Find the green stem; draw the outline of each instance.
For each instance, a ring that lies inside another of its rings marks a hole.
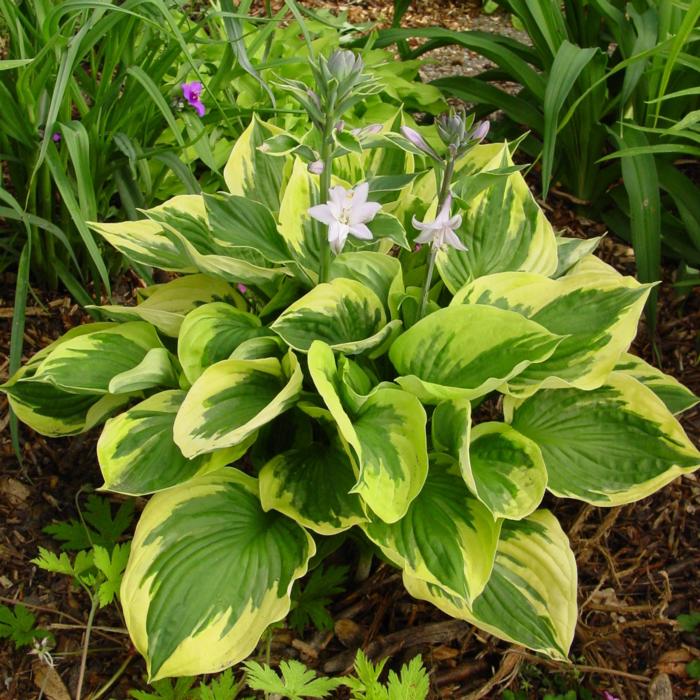
[[[419,313],[419,320],[423,318],[426,311],[438,248],[435,245],[431,245],[431,249],[428,267],[422,291],[421,303]],[[450,158],[446,163],[438,201],[437,213],[438,215],[444,203],[450,192],[451,181],[454,172],[455,162],[454,156]]]
[[[323,204],[328,201],[332,170],[332,158],[333,144],[332,133],[333,123],[332,119],[327,118],[323,132],[323,139],[321,149],[321,160],[323,163],[323,170],[320,177],[319,203]],[[327,240],[322,240],[320,247],[320,256],[319,283],[327,282],[331,256],[331,251],[330,246]],[[322,230],[322,225],[319,225],[319,230]]]
[[[91,607],[86,625],[85,635],[81,657],[80,667],[76,693],[76,700],[81,700],[83,684],[85,675],[87,656],[91,632],[94,619],[98,606],[99,601],[98,596],[95,594],[91,596]]]

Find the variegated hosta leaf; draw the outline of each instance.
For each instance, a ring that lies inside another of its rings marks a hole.
[[[317,340],[310,347],[308,358],[309,370],[316,387],[337,425],[340,435],[350,447],[360,473],[351,492],[359,494],[376,515],[386,522],[395,522],[405,515],[412,500],[418,495],[425,480],[428,466],[425,411],[416,397],[399,389],[379,387],[370,394],[356,412],[350,412],[341,399],[343,390],[331,347]]]
[[[474,493],[496,517],[519,520],[531,514],[541,503],[547,483],[547,473],[541,452],[537,444],[508,425],[498,422],[486,422],[478,425],[472,429],[469,453],[469,467]]]
[[[32,376],[23,379],[22,368],[13,380],[4,385],[0,389],[8,395],[9,404],[18,419],[40,434],[51,437],[60,437],[82,433],[99,424],[129,401],[129,395],[117,395],[75,394],[63,390],[46,381],[34,380]]]
[[[139,296],[146,298],[135,306],[108,305],[102,306],[89,306],[85,308],[97,310],[100,315],[117,322],[144,320],[155,327],[166,336],[177,337],[182,323],[187,313],[202,304],[217,301],[224,301],[245,309],[245,300],[230,284],[218,278],[199,274],[192,274],[178,278],[164,284],[154,285],[140,291]]]
[[[408,575],[439,585],[470,602],[483,591],[491,573],[501,525],[478,500],[469,494],[455,462],[448,455],[432,454],[427,480],[418,496],[412,502],[405,516],[397,522],[388,524],[376,519],[362,527],[366,533],[386,554],[389,558],[404,569]]]
[[[479,397],[502,386],[506,381],[522,372],[531,364],[541,362],[550,357],[562,340],[560,336],[550,333],[547,329],[515,312],[482,305],[457,305],[432,313],[414,325],[393,344],[389,353],[390,360],[401,375],[396,381],[403,387],[415,394],[425,403],[435,403],[447,399],[470,399]]]
[[[362,252],[342,253],[333,259],[330,266],[329,275],[330,279],[343,278],[355,280],[367,288],[372,290],[382,302],[387,316],[393,319],[398,317],[398,304],[404,292],[403,278],[401,264],[397,258],[377,252]]]
[[[548,360],[528,368],[508,382],[507,392],[519,396],[529,396],[539,388],[577,387],[583,389],[592,389],[601,385],[614,367],[619,357],[629,346],[636,334],[638,321],[650,289],[650,285],[642,285],[630,277],[613,277],[591,273],[582,273],[553,280],[538,275],[518,273],[501,273],[476,280],[461,290],[453,299],[453,304],[486,304],[517,311],[552,332],[565,337]]]
[[[654,392],[664,403],[673,414],[678,414],[688,410],[700,402],[700,398],[673,377],[635,356],[625,352],[620,358],[615,368],[615,372],[621,372],[632,376]]]
[[[186,457],[192,458],[215,450],[238,445],[261,427],[285,411],[295,403],[301,391],[303,379],[301,369],[293,353],[289,352],[282,362],[273,358],[249,360],[230,359],[221,361],[206,369],[189,390],[176,417],[174,427],[174,440]]]
[[[38,352],[4,384],[0,386],[0,390],[7,394],[11,408],[20,420],[42,435],[58,437],[76,434],[86,431],[99,424],[129,401],[129,396],[119,395],[78,394],[63,390],[44,380],[34,380],[35,372],[45,358],[60,346],[82,336],[102,330],[115,328],[113,323],[94,323],[75,327],[61,337]]]
[[[161,225],[165,234],[177,243],[189,261],[201,272],[223,278],[230,282],[248,284],[261,287],[282,278],[288,272],[281,266],[272,266],[258,251],[248,248],[236,248],[220,245],[215,239],[210,227],[203,195],[180,195],[154,208],[144,211],[147,217]]]
[[[469,250],[464,252],[451,248],[440,251],[436,262],[439,273],[448,288],[453,294],[472,279],[497,272],[508,271],[523,271],[536,272],[548,276],[554,273],[557,267],[557,245],[554,231],[534,199],[521,173],[514,173],[506,177],[499,178],[492,186],[478,194],[469,201],[469,209],[464,213],[462,226],[457,234]],[[483,167],[487,170],[513,165],[507,144],[503,144],[496,155]]]
[[[91,227],[128,258],[136,263],[161,269],[187,273],[199,272],[235,283],[240,282],[257,286],[264,285],[285,275],[285,269],[267,267],[264,258],[255,252],[243,250],[233,258],[232,249],[226,249],[215,242],[208,225],[203,197],[199,195],[179,195],[158,206],[143,212],[149,219],[116,223],[91,223]]]
[[[541,652],[553,658],[566,660],[574,634],[577,616],[576,594],[577,582],[576,563],[567,538],[557,520],[548,510],[538,510],[526,519],[518,521],[505,521],[502,528],[493,570],[485,589],[472,605],[438,586],[404,574],[404,583],[411,596],[430,602],[450,616],[467,621],[500,638]]]
[[[97,445],[97,454],[104,481],[103,489],[130,495],[141,495],[163,490],[181,483],[196,475],[215,470],[241,457],[250,445],[247,441],[238,446],[191,459],[185,458],[173,441],[173,427],[176,415],[185,396],[185,391],[172,390],[158,393],[139,403],[120,415],[107,421]]]
[[[571,268],[583,258],[593,253],[604,236],[599,236],[586,239],[571,238],[562,236],[557,238],[557,253],[558,261],[557,268],[552,277],[557,278],[561,277],[567,273]]]
[[[174,356],[164,348],[153,348],[147,352],[143,359],[138,365],[115,376],[110,380],[108,388],[110,394],[129,393],[135,393],[143,390],[157,387],[168,388],[179,388],[179,364]]]
[[[318,279],[321,245],[327,245],[327,227],[316,222],[308,215],[308,209],[317,203],[317,187],[314,177],[308,172],[307,167],[301,159],[296,157],[291,175],[284,191],[279,211],[279,231],[294,259],[310,282],[315,283]]]
[[[340,447],[314,442],[304,447],[281,453],[268,462],[259,473],[261,503],[265,510],[278,510],[308,528],[322,535],[331,535],[344,531],[366,519],[360,497],[351,492],[356,480],[351,462],[346,452]]]
[[[108,394],[110,381],[116,376],[139,365],[150,349],[163,347],[153,327],[143,322],[131,322],[123,324],[116,324],[106,328],[101,323],[99,330],[74,337],[59,345],[37,366],[33,380],[49,382],[60,389],[77,394]]]
[[[199,307],[188,314],[182,325],[178,340],[178,356],[184,373],[189,382],[194,382],[206,368],[221,360],[228,358],[235,349],[245,340],[271,334],[268,330],[263,328],[258,317],[222,302],[214,302]]]
[[[210,227],[215,241],[223,246],[249,248],[256,250],[269,261],[275,263],[285,263],[292,259],[283,238],[278,231],[274,217],[267,207],[247,197],[222,193],[215,195],[204,194],[204,199]]]
[[[298,524],[274,511],[265,513],[260,506],[257,481],[234,469],[224,469],[194,479],[154,496],[144,510],[135,533],[120,595],[127,627],[136,648],[146,657],[149,681],[165,677],[213,673],[241,661],[252,652],[266,628],[286,615],[290,607],[290,592],[294,581],[306,573],[309,559],[316,552],[313,540]]]
[[[678,422],[654,393],[631,376],[614,371],[601,388],[590,391],[572,389],[544,390],[523,401],[506,398],[504,409],[507,419],[516,429],[536,442],[541,449],[548,473],[548,488],[558,496],[576,498],[599,506],[612,506],[633,502],[649,495],[682,474],[692,472],[700,466],[700,452],[693,446]]]
[[[286,309],[270,327],[283,338],[286,343],[295,349],[306,353],[314,340],[321,340],[335,349],[350,354],[355,354],[374,348],[384,340],[391,329],[386,323],[386,316],[380,298],[366,285],[351,279],[337,278],[330,282],[318,285]]]
[[[469,401],[446,401],[437,406],[432,417],[433,446],[450,454],[458,461],[463,478],[470,490],[489,510],[494,517],[519,520],[533,512],[542,501],[547,481],[547,474],[541,452],[535,443],[504,423],[492,422],[481,423],[472,429]]]
[[[247,198],[265,205],[271,212],[278,212],[280,205],[279,197],[283,181],[285,159],[268,155],[258,149],[265,140],[278,134],[283,133],[281,129],[271,124],[265,123],[254,117],[250,124],[237,140],[232,151],[224,170],[225,182],[231,194]]]
[[[89,226],[115,248],[131,261],[143,265],[160,269],[185,273],[192,273],[197,272],[197,268],[179,240],[167,234],[158,222],[147,219],[114,223],[104,223],[90,222]]]

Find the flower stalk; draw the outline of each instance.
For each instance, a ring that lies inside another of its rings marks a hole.
[[[430,251],[428,266],[422,292],[418,319],[420,319],[424,317],[427,306],[429,294],[433,276],[435,263],[440,246],[433,244]],[[446,161],[438,202],[438,213],[442,210],[447,199],[450,195],[450,188],[455,166],[455,157],[451,155]]]
[[[321,160],[323,167],[319,180],[319,204],[324,203],[329,199],[329,195],[332,171],[332,155],[334,147],[332,135],[333,124],[330,118],[327,117],[324,126],[322,138],[321,153]],[[331,253],[330,244],[321,245],[319,275],[319,283],[323,283],[327,281],[329,272],[331,257]],[[323,239],[322,228],[322,224],[317,224],[316,227],[318,231],[319,238]]]

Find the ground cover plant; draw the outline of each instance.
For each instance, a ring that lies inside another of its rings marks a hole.
[[[135,222],[92,224],[93,229],[137,263],[183,273],[171,282],[146,288],[137,307],[104,306],[94,310],[107,320],[76,328],[38,354],[3,386],[18,417],[44,435],[73,435],[108,419],[97,447],[106,489],[133,495],[154,494],[139,521],[121,588],[121,602],[134,644],[146,658],[151,679],[219,670],[247,657],[268,625],[288,613],[292,583],[304,574],[318,545],[354,529],[400,570],[411,594],[497,635],[557,658],[566,658],[576,622],[576,569],[566,535],[551,512],[539,506],[546,491],[605,507],[638,500],[698,466],[698,454],[673,416],[697,401],[683,386],[627,353],[650,286],[620,275],[590,253],[595,242],[557,238],[526,186],[506,144],[482,145],[488,127],[455,113],[440,118],[435,129],[418,130],[398,111],[387,124],[346,123],[348,109],[380,89],[355,55],[341,51],[313,63],[315,91],[290,80],[280,82],[307,108],[313,128],[301,138],[255,118],[238,141],[224,170],[229,193],[176,196]]]
[[[445,77],[432,82],[447,94],[474,103],[480,117],[501,110],[500,133],[509,136],[530,131],[522,147],[541,163],[543,197],[554,182],[609,226],[616,234],[634,244],[640,280],[659,281],[662,251],[692,268],[699,266],[700,213],[694,203],[700,199],[693,173],[698,157],[698,40],[696,28],[700,12],[700,2],[616,1],[557,2],[553,0],[499,0],[498,6],[510,13],[527,33],[528,42],[484,31],[455,31],[442,28],[391,29],[380,32],[378,46],[415,37],[427,41],[403,55],[411,60],[443,44],[458,44],[491,60],[497,66],[474,76]],[[503,80],[519,85],[515,92],[503,88]],[[407,4],[396,1],[397,17]]]

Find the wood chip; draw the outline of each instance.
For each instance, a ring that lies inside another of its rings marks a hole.
[[[35,684],[49,700],[71,700],[71,697],[64,683],[55,668],[49,666],[37,658],[32,664],[33,678]]]
[[[648,692],[649,700],[673,700],[673,694],[672,685],[669,676],[664,673],[659,673],[652,681],[649,687]]]

